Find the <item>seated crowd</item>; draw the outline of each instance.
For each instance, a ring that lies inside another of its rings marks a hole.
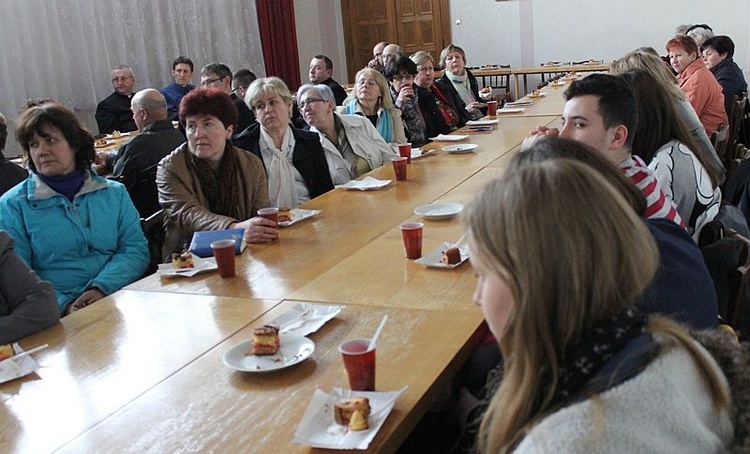
[[[728,36],[702,36],[700,45],[689,33],[668,40],[669,67],[652,48],[638,48],[614,62],[611,74],[596,73],[573,81],[566,90],[561,129],[540,126],[530,133],[502,178],[484,187],[463,215],[477,278],[474,300],[484,313],[490,334],[475,352],[484,359],[468,363],[459,375],[481,377],[478,384],[456,379],[462,415],[470,415],[466,430],[479,452],[645,452],[661,450],[665,433],[674,452],[718,452],[732,447],[735,386],[713,357],[715,346],[692,330],[716,329],[721,315],[712,276],[697,244],[703,227],[721,215],[724,166],[708,138],[728,121],[733,96],[745,94],[748,86],[733,58],[734,44]],[[149,263],[149,247],[138,219],[164,209],[163,260],[182,250],[196,231],[242,228],[247,243],[269,243],[279,238],[276,223],[257,215],[265,207],[294,208],[389,162],[397,144],[409,142],[418,147],[487,114],[475,75],[467,68],[465,50],[451,43],[440,54],[441,78],[435,78],[435,59],[423,50],[406,57],[395,43],[380,42],[373,48],[373,59],[357,73],[350,95],[332,77],[333,62],[322,54],[310,60],[309,81],[293,93],[280,77],[257,78],[246,68],[233,73],[227,65],[215,61],[200,69],[200,87],[190,85],[194,62],[181,55],[172,64],[173,83],[161,91],[151,88],[134,91],[136,78],[129,67],[120,64],[110,71],[114,92],[97,105],[99,133],[139,131],[115,153],[95,153],[93,137],[70,110],[52,99],[29,103],[16,122],[15,138],[28,155],[28,172],[0,158],[0,343],[14,341],[40,330],[142,277]],[[146,174],[155,207],[136,183]],[[8,136],[5,119],[0,114],[0,151]],[[91,169],[95,161],[111,176],[104,178]]]

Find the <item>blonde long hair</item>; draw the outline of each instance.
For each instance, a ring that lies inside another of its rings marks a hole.
[[[358,71],[355,76],[355,83],[352,92],[344,101],[341,105],[346,105],[353,99],[357,98],[359,94],[359,86],[357,82],[361,76],[367,75],[371,75],[377,84],[381,92],[379,106],[388,111],[394,110],[395,106],[391,97],[388,83],[384,76],[379,72],[371,68],[365,68]]]
[[[650,232],[622,195],[595,170],[583,163],[564,158],[534,163],[488,185],[468,208],[465,220],[469,226],[474,256],[505,281],[515,297],[515,305],[499,340],[505,363],[505,376],[482,421],[478,443],[481,452],[510,452],[533,426],[566,403],[550,404],[557,387],[557,376],[564,350],[598,322],[618,314],[633,303],[651,281],[658,267],[658,251]],[[684,343],[690,343],[688,335],[675,323],[657,319],[654,323]],[[702,364],[714,394],[721,394],[723,388],[719,379],[704,359]],[[552,380],[542,384],[544,376]]]
[[[630,70],[637,69],[644,70],[653,76],[661,87],[669,93],[672,98],[681,101],[685,100],[684,94],[679,88],[677,80],[665,63],[660,57],[647,50],[641,48],[630,52],[614,62],[611,69],[612,74],[619,74]]]

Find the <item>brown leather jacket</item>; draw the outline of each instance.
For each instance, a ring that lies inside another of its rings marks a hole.
[[[256,215],[259,208],[270,206],[267,181],[262,162],[255,155],[237,147],[240,170],[235,186],[243,189],[239,195],[240,220],[210,212],[208,202],[202,191],[197,176],[190,171],[187,163],[188,147],[187,142],[168,155],[158,164],[157,183],[160,204],[165,211],[165,220],[166,234],[162,254],[164,259],[168,260],[172,252],[180,251],[185,243],[189,243],[194,231],[209,230],[219,230],[228,228],[231,223],[244,221]],[[228,140],[225,146],[233,147]]]

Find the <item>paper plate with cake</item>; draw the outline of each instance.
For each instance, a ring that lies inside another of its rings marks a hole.
[[[290,226],[296,223],[313,217],[319,214],[322,211],[320,210],[292,209],[289,214],[288,220],[279,220],[278,225],[281,227],[285,227]]]
[[[288,333],[279,334],[276,328],[276,341],[271,341],[267,339],[274,336],[270,333],[264,332],[258,333],[259,329],[267,331],[268,326],[256,328],[252,339],[239,343],[226,352],[223,357],[223,361],[226,366],[237,371],[259,373],[270,372],[286,368],[299,363],[311,356],[315,349],[314,341],[296,334]]]
[[[444,242],[437,248],[424,255],[419,259],[414,262],[430,267],[452,269],[457,267],[466,261],[469,257],[469,247],[463,244],[458,246],[452,243]]]
[[[338,449],[367,449],[389,414],[400,396],[407,388],[389,392],[367,392],[336,388],[329,394],[317,388],[296,430],[292,443],[319,448]]]
[[[190,258],[181,257],[176,260],[174,258],[172,263],[159,264],[157,272],[160,276],[167,277],[191,277],[197,274],[209,271],[216,270],[218,267],[214,257],[201,258],[194,254],[191,254]]]

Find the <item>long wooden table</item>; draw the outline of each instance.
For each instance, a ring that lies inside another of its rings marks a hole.
[[[149,277],[63,319],[62,323],[21,341],[26,349],[49,342],[49,349],[35,355],[43,369],[27,378],[0,385],[0,452],[133,452],[150,451],[309,452],[310,447],[291,445],[292,435],[316,387],[326,391],[347,384],[337,345],[344,339],[371,335],[384,313],[390,317],[378,347],[378,390],[394,390],[409,386],[366,452],[394,452],[455,374],[483,330],[481,311],[471,302],[475,279],[468,263],[453,270],[429,269],[405,259],[398,224],[408,220],[420,220],[413,208],[439,200],[469,203],[483,184],[502,173],[504,165],[533,127],[558,121],[558,112],[550,116],[502,117],[495,132],[471,134],[467,141],[479,145],[475,153],[454,156],[439,150],[408,165],[409,179],[372,192],[335,190],[306,204],[303,208],[323,210],[319,216],[282,230],[279,241],[266,245],[250,245],[238,262],[238,277],[221,280],[216,273],[173,279]],[[229,348],[251,337],[252,329],[287,311],[298,300],[347,305],[337,317],[311,336],[317,346],[314,355],[303,363],[272,374],[239,373],[224,366],[220,359]],[[425,220],[424,252],[457,239],[464,232],[458,218],[442,221]],[[369,173],[375,178],[394,179],[391,165]],[[439,149],[448,143],[432,143],[426,149]]]
[[[397,449],[425,412],[443,391],[470,351],[472,336],[482,318],[478,311],[457,313],[412,309],[394,309],[349,305],[333,320],[309,337],[317,344],[312,357],[297,366],[272,374],[239,373],[221,365],[223,354],[234,345],[250,338],[254,326],[261,325],[288,310],[295,301],[285,301],[247,327],[197,359],[64,447],[60,452],[252,452],[275,453],[310,452],[310,447],[291,444],[295,430],[316,388],[329,392],[334,387],[349,387],[337,345],[347,339],[371,336],[384,314],[389,314],[388,323],[381,336],[377,350],[376,390],[398,390],[408,385],[408,390],[402,395],[367,452],[391,452]],[[461,336],[436,337],[434,333],[462,333]]]
[[[93,427],[144,393],[238,332],[274,306],[277,301],[177,294],[159,294],[158,299],[151,293],[120,291],[62,320],[59,324],[23,340],[21,344],[29,348],[47,343],[50,347],[34,356],[42,366],[38,373],[0,385],[0,452],[50,452],[59,448],[83,432]]]
[[[523,68],[513,68],[511,71],[514,77],[515,87],[515,93],[516,97],[521,97],[522,93],[525,95],[529,92],[528,88],[527,79],[528,75],[541,75],[544,82],[544,75],[551,74],[561,74],[573,72],[586,72],[609,71],[611,68],[611,64],[602,63],[590,64],[587,63],[583,64],[551,65],[545,65],[537,67]],[[523,93],[520,89],[520,79],[523,78]]]

